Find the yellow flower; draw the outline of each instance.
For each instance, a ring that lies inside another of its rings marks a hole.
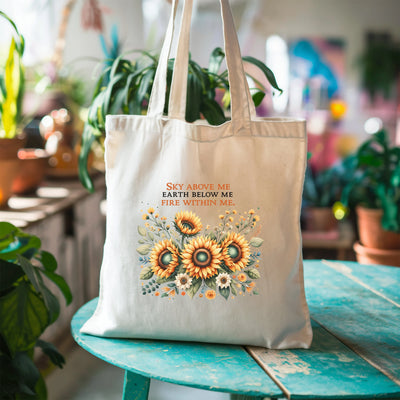
[[[233,222],[234,218],[233,220],[233,217],[229,217],[229,221],[232,222]]]
[[[250,248],[248,243],[246,239],[240,234],[231,231],[222,243],[222,256],[225,263],[232,271],[238,271],[245,268],[249,260],[250,252]]]
[[[147,214],[143,214],[142,217],[143,220],[147,220],[149,218]]]
[[[235,210],[232,211],[233,214],[237,214],[237,211]]]
[[[175,222],[176,226],[182,234],[190,236],[194,235],[201,231],[202,228],[201,219],[192,212],[185,211],[181,211],[175,215]]]
[[[205,297],[208,299],[214,299],[216,296],[216,292],[213,290],[207,290],[205,293]]]
[[[164,240],[159,242],[154,246],[150,255],[150,261],[152,265],[152,271],[158,276],[163,278],[167,278],[173,273],[175,269],[179,264],[179,260],[178,258],[179,252],[175,245],[173,244],[171,240]]]
[[[255,212],[252,208],[250,211],[249,209],[249,214],[251,215],[255,214]]]
[[[240,282],[245,282],[247,279],[246,275],[243,273],[238,274],[238,277],[237,277]]]
[[[231,213],[229,212],[231,211],[227,210],[225,212],[227,215]]]
[[[261,218],[257,215],[255,215],[253,219],[254,221],[258,222],[260,219]]]
[[[221,220],[225,218],[224,215],[219,215],[219,219],[221,219]]]
[[[155,210],[153,209],[155,208],[151,207],[148,209],[148,213],[151,214],[153,214]]]
[[[166,221],[167,219],[167,218],[163,216],[164,217],[161,217],[162,222],[163,221]]]
[[[157,213],[153,216],[156,218],[160,217],[159,216],[159,214]]]
[[[206,279],[217,274],[218,272],[217,268],[221,262],[221,249],[215,241],[202,236],[191,240],[192,241],[185,246],[181,256],[183,265],[190,276],[203,279]]]

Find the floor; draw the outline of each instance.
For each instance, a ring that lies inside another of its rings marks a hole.
[[[124,372],[120,369],[98,359],[76,345],[73,345],[66,354],[64,350],[64,355],[67,361],[63,369],[56,369],[46,378],[46,382],[48,391],[48,400],[121,400],[124,376]],[[229,400],[228,394],[195,389],[154,380],[152,380],[150,387],[149,400]]]

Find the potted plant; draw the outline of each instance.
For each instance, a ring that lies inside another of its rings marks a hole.
[[[14,22],[4,13],[0,11],[0,16],[4,19],[12,26],[14,35],[12,37],[7,59],[3,70],[0,70],[0,207],[5,206],[9,197],[10,197],[15,189],[20,193],[32,189],[41,179],[44,175],[45,170],[43,167],[46,162],[47,154],[35,152],[35,149],[24,149],[24,152],[19,153],[19,149],[23,148],[26,141],[23,132],[23,128],[26,124],[26,117],[23,116],[23,99],[25,91],[25,69],[22,60],[25,43],[23,36],[19,32]]]
[[[21,138],[19,129],[22,118],[22,102],[24,91],[25,82],[24,75],[24,67],[22,63],[22,57],[24,50],[24,39],[18,30],[14,22],[4,13],[0,11],[0,16],[7,21],[12,27],[14,32],[9,49],[7,59],[4,67],[2,71],[0,69],[0,207],[3,206],[11,195],[12,182],[18,171],[19,165],[17,154],[19,148],[23,147],[24,142]]]
[[[345,188],[342,195],[342,203],[356,209],[360,243],[356,243],[354,247],[359,261],[366,263],[376,263],[400,266],[400,146],[390,146],[390,141],[386,130],[381,130],[360,146],[355,155],[357,162],[357,168],[352,181]]]
[[[337,211],[338,203],[341,197],[342,189],[348,181],[348,178],[355,165],[355,160],[354,156],[349,156],[344,159],[336,163],[331,167],[318,172],[314,171],[310,166],[307,167],[305,177],[303,192],[303,210],[305,226],[305,230],[310,231],[331,231],[337,229],[337,220],[343,218],[343,213],[339,215]]]
[[[111,65],[104,70],[99,79],[95,88],[92,102],[89,108],[88,119],[83,132],[79,166],[80,179],[87,189],[93,190],[93,185],[88,172],[87,165],[88,155],[94,142],[97,141],[101,143],[105,134],[105,115],[110,114],[140,114],[146,112],[154,77],[158,63],[158,57],[142,50],[141,55],[136,61],[130,61],[122,55],[118,56]],[[189,63],[186,114],[186,121],[191,122],[204,117],[211,125],[219,125],[227,120],[225,113],[230,104],[228,74],[226,70],[219,72],[221,64],[225,56],[224,52],[219,48],[212,50],[208,68],[203,68],[189,57]],[[281,92],[278,86],[273,73],[264,63],[252,57],[243,57],[243,61],[251,63],[262,71],[273,88]],[[258,81],[253,78],[257,85],[257,88],[252,89],[252,98],[257,107],[265,96],[265,87]],[[167,100],[165,104],[168,105],[169,90],[173,69],[173,60],[169,60],[167,79]],[[218,94],[222,101],[217,101]]]
[[[56,273],[57,263],[53,255],[41,249],[41,242],[39,238],[25,233],[10,223],[0,222],[0,363],[0,398],[5,400],[26,399],[47,399],[46,386],[40,372],[33,361],[34,349],[39,347],[52,363],[61,368],[66,361],[53,345],[39,339],[44,330],[58,318],[60,310],[60,306],[57,298],[50,290],[45,281],[46,278],[58,287],[64,296],[68,305],[72,299],[70,289],[62,277]]]

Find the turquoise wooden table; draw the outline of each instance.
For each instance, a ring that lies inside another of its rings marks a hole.
[[[94,355],[125,370],[123,400],[147,400],[150,378],[198,388],[231,393],[231,399],[293,398],[338,399],[400,398],[400,268],[380,266],[368,266],[350,262],[305,261],[305,275],[306,293],[312,318],[314,337],[312,347],[307,350],[269,350],[260,348],[223,345],[145,340],[107,339],[78,333],[80,328],[93,312],[97,303],[95,299],[83,306],[75,315],[72,321],[72,333],[78,344]]]

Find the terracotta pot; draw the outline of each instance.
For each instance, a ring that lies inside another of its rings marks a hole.
[[[400,249],[379,249],[366,247],[362,245],[358,242],[356,242],[353,247],[357,257],[357,261],[362,264],[373,264],[386,265],[400,267]]]
[[[18,150],[22,147],[25,142],[25,138],[17,137],[19,138],[9,139],[1,138],[0,141],[0,207],[6,206],[8,200],[12,194],[12,184],[15,177],[18,172],[20,166],[20,162],[17,156]]]
[[[305,210],[305,227],[307,231],[331,231],[337,229],[337,221],[334,216],[331,208],[327,207],[310,207]]]
[[[360,241],[364,246],[376,249],[393,249],[400,250],[400,233],[393,232],[384,230],[381,223],[383,211],[379,209],[370,209],[359,206],[356,207],[358,228],[359,231]]]
[[[45,150],[39,149],[20,149],[18,152],[18,157],[20,161],[20,167],[19,171],[14,179],[12,186],[12,192],[16,194],[21,194],[31,192],[37,188],[45,176],[48,166],[48,160],[50,156]]]

